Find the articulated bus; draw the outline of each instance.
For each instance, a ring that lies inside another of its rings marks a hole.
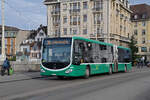
[[[45,38],[43,41],[42,52],[41,67],[40,65],[41,71],[41,75],[46,76],[57,76],[58,78],[69,77],[77,77],[82,76],[86,78],[87,78],[91,75],[103,73],[107,73],[111,74],[115,72],[119,72],[121,71],[126,72],[130,70],[131,70],[131,50],[128,48],[107,43],[89,39],[84,38],[80,37],[71,37],[67,38]]]

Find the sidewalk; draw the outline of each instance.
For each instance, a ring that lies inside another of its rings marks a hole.
[[[41,78],[40,72],[21,72],[23,73],[19,72],[18,72],[14,73],[15,74],[8,76],[6,73],[4,76],[0,76],[0,83],[4,83],[16,81],[27,80],[32,79]]]
[[[146,71],[150,70],[150,68],[146,66],[145,66],[141,68],[140,68],[136,66],[132,67],[132,72],[142,71]]]

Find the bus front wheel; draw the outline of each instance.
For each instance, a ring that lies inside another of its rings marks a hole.
[[[88,79],[90,75],[90,70],[88,66],[86,69],[84,78],[87,79]]]

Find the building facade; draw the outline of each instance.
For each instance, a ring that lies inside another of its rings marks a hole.
[[[150,5],[144,4],[141,4],[137,5],[133,5],[132,4],[131,9],[133,12],[131,19],[133,24],[133,34],[135,38],[137,45],[138,49],[138,53],[137,54],[141,56],[143,56],[148,60],[146,61],[150,61]]]
[[[6,56],[10,59],[16,56],[16,35],[18,34],[19,30],[19,29],[15,27],[5,26],[5,50]],[[1,32],[2,29],[2,26],[0,26],[0,34],[2,34],[2,30]],[[0,42],[0,52],[1,54],[1,49],[2,45]],[[0,36],[0,40],[1,42],[1,38]]]
[[[110,43],[113,43],[117,45],[128,46],[126,45],[130,42],[129,38],[131,34],[131,23],[130,18],[131,12],[129,8],[129,4],[128,0],[74,0],[45,0],[44,4],[47,6],[47,15],[48,35],[51,37],[65,37],[80,36],[82,37],[94,39]]]
[[[26,38],[30,35],[30,31],[28,30],[19,30],[18,34],[16,36],[16,53],[17,53],[21,50],[20,46],[23,40],[28,39]]]

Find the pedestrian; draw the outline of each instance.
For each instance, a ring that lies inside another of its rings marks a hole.
[[[10,75],[9,71],[10,67],[10,63],[8,59],[6,58],[3,63],[1,73],[2,76],[4,76],[6,70],[7,70],[7,74]]]
[[[141,68],[141,63],[140,59],[137,59],[137,68],[141,69],[139,68]]]
[[[141,59],[141,63],[142,67],[143,68],[145,64],[145,58],[144,55]]]

